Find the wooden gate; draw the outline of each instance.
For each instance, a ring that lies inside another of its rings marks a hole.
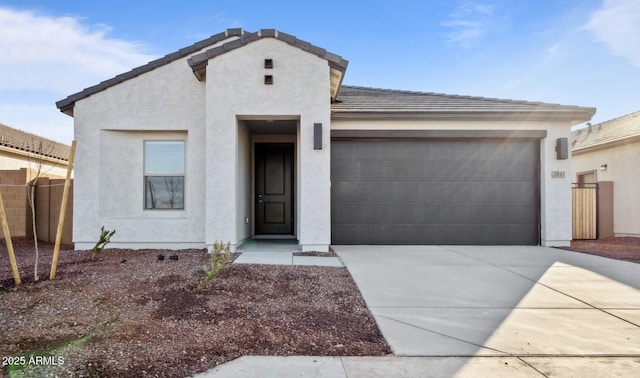
[[[572,235],[573,239],[597,239],[597,183],[589,184],[583,183],[581,184],[574,184],[572,191]]]

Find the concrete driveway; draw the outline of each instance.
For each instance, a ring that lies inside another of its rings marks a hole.
[[[377,323],[396,356],[455,357],[459,364],[447,373],[467,369],[471,357],[503,358],[504,364],[512,363],[540,375],[579,376],[589,370],[591,376],[627,375],[640,371],[640,265],[551,248],[514,246],[332,246],[352,275]]]

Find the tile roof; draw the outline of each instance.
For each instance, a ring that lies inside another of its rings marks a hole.
[[[478,97],[451,95],[436,93],[395,90],[352,86],[343,85],[336,101],[332,105],[332,119],[381,119],[392,118],[415,119],[445,119],[449,118],[462,119],[514,119],[543,120],[558,119],[585,122],[589,120],[595,112],[594,108],[534,102]]]
[[[16,150],[31,154],[67,161],[70,150],[70,146],[57,142],[48,139],[34,134],[10,127],[0,123],[0,146],[4,146]]]
[[[64,99],[55,103],[60,111],[71,115],[75,102],[82,99],[109,88],[122,82],[138,76],[179,59],[195,53],[205,48],[216,44],[226,39],[233,37],[233,29],[228,29],[227,31],[219,33],[201,41],[197,42],[190,46],[181,49],[175,52],[168,54],[161,58],[155,60],[110,79],[71,95]]]
[[[123,82],[187,56],[191,55],[208,47],[213,46],[228,39],[230,41],[190,57],[188,61],[198,79],[202,80],[208,60],[222,54],[263,38],[273,38],[277,39],[327,60],[332,68],[344,73],[348,64],[347,60],[326,50],[299,39],[292,35],[272,29],[262,29],[257,32],[247,32],[240,28],[232,28],[174,52],[144,65],[71,95],[55,103],[61,112],[72,115],[75,102]]]
[[[201,78],[197,72],[202,70],[208,60],[216,57],[255,41],[265,38],[273,38],[279,40],[313,54],[319,57],[327,60],[332,67],[345,71],[349,62],[338,55],[305,41],[301,40],[294,36],[274,29],[262,29],[256,32],[246,32],[241,29],[228,29],[234,31],[234,35],[238,36],[239,38],[208,50],[202,53],[195,55],[188,59],[188,62],[198,77]]]
[[[263,29],[253,33],[237,28],[230,29],[144,65],[76,93],[56,103],[57,107],[64,113],[72,115],[75,102],[79,100],[179,59],[192,55],[188,61],[198,79],[203,80],[208,60],[262,38],[273,38],[277,39],[327,60],[332,70],[332,119],[382,119],[386,118],[419,119],[515,119],[542,120],[559,119],[585,123],[595,114],[595,108],[591,108],[534,102],[506,100],[478,97],[449,95],[443,94],[348,86],[340,86],[348,63],[345,59],[293,36],[273,29]],[[198,54],[195,53],[215,45],[219,45]]]
[[[628,140],[631,138],[640,138],[640,112],[636,112],[597,124],[578,129],[572,132],[572,150],[574,153],[582,150],[605,146],[617,142]]]

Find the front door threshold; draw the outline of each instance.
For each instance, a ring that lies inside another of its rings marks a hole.
[[[260,239],[250,238],[237,248],[238,252],[286,252],[290,253],[300,251],[301,247],[298,245],[298,241],[294,238],[282,239]]]
[[[252,239],[296,239],[295,235],[280,234],[276,234],[270,235],[272,234],[268,234],[264,235],[256,235],[252,236]]]

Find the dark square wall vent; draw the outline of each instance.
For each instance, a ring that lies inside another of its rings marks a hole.
[[[265,59],[264,62],[264,68],[267,69],[272,69],[273,67],[273,59]]]
[[[271,75],[265,75],[264,78],[264,84],[267,85],[272,85],[273,83],[273,76]]]

